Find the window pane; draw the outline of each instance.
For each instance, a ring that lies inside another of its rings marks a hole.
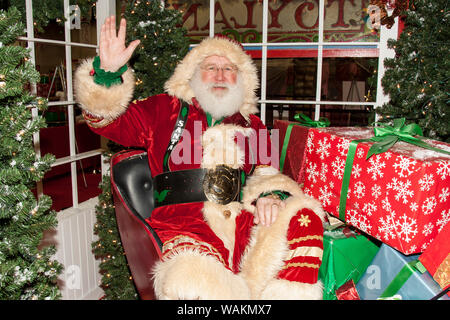
[[[320,112],[320,117],[325,117],[330,121],[330,126],[367,126],[374,121],[374,117],[375,117],[372,106],[362,106],[354,107],[356,106],[334,105],[321,105]]]
[[[186,28],[188,37],[190,38],[190,43],[195,44],[200,42],[204,38],[209,36],[209,1],[185,1],[175,0],[173,1],[168,1],[169,8],[170,7],[180,11],[182,15],[183,27]]]
[[[315,100],[317,65],[317,58],[281,58],[279,59],[267,59],[267,72],[266,95],[267,99],[274,100],[286,99],[293,100]],[[261,70],[261,59],[253,59],[259,70]]]
[[[269,1],[268,6],[268,43],[281,42],[310,42],[317,41],[317,36],[318,32],[317,27],[318,7],[316,3],[306,2],[303,0],[294,0],[290,1]],[[221,0],[215,2],[215,33],[219,33],[226,34],[243,43],[249,43],[262,42],[263,9],[263,5],[262,1],[233,1]]]
[[[67,120],[67,106],[51,106],[43,115],[47,121],[48,127],[40,130],[40,147],[42,156],[48,153],[53,154],[57,160],[70,155],[69,134],[69,130]],[[52,197],[53,201],[53,209],[58,211],[65,208],[72,206],[71,168],[70,162],[52,167],[45,175],[42,181],[43,185],[43,193]],[[97,155],[76,161],[77,165],[78,196],[80,203],[101,193],[98,187],[101,177],[101,171],[100,155]],[[74,112],[76,120],[75,129],[75,133],[76,143],[75,147],[76,153],[81,153],[100,148],[100,136],[91,131],[81,116],[81,111],[78,107],[74,107]]]
[[[369,2],[365,0],[339,1],[330,0],[325,2],[324,32],[324,42],[379,42],[379,34],[373,30],[368,16],[367,9]]]
[[[239,1],[219,0],[215,2],[215,19],[214,30],[215,34],[223,34],[237,40],[242,43],[251,43],[262,42],[262,2],[254,1]]]
[[[273,128],[273,124],[274,120],[284,120],[295,121],[294,116],[298,113],[302,113],[308,116],[312,119],[314,119],[315,109],[315,104],[290,104],[284,103],[271,104],[267,103],[266,106],[266,125],[269,129]]]
[[[268,42],[318,42],[319,8],[318,1],[292,0],[294,1],[269,1],[269,8],[268,35]]]
[[[355,101],[370,102],[375,101],[376,93],[376,83],[378,60],[377,58],[324,58],[322,65],[322,76],[321,99],[331,101]]]

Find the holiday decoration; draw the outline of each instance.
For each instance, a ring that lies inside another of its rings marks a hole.
[[[31,109],[45,110],[48,101],[31,95],[23,89],[26,83],[39,81],[39,75],[29,60],[29,51],[25,48],[14,44],[17,38],[23,34],[24,26],[20,21],[20,12],[13,6],[7,11],[0,10],[0,138],[0,300],[13,299],[35,300],[46,299],[57,299],[61,297],[56,281],[62,269],[61,264],[51,259],[56,251],[54,246],[41,247],[43,232],[57,225],[56,212],[50,210],[52,200],[44,195],[36,199],[31,190],[50,168],[55,156],[48,154],[37,158],[33,143],[33,135],[46,125],[42,116],[32,117]]]
[[[400,16],[403,12],[409,8],[410,0],[370,0],[368,8],[369,17],[371,21],[373,28],[380,29],[383,24],[389,29],[392,27],[395,21],[395,17]],[[391,15],[389,17],[387,9],[394,9]],[[411,0],[411,5],[414,9],[413,0]]]
[[[364,274],[356,285],[356,288],[361,299],[362,300],[389,299],[393,297],[404,300],[428,300],[438,295],[442,290],[439,286],[421,264],[418,259],[419,255],[406,256],[385,244],[383,244]],[[449,297],[444,295],[441,299],[449,300]]]
[[[392,118],[406,118],[408,123],[417,123],[422,129],[425,137],[450,142],[450,118],[448,94],[449,83],[448,70],[450,70],[450,44],[448,40],[450,36],[450,29],[446,26],[450,25],[449,4],[447,0],[430,1],[426,0],[415,0],[415,11],[406,11],[405,27],[398,40],[388,40],[388,48],[395,50],[395,57],[384,60],[385,74],[382,79],[383,90],[389,97],[389,102],[374,110],[381,116],[380,122]]]
[[[303,156],[309,128],[314,127],[324,127],[329,126],[330,123],[328,119],[322,118],[318,121],[314,121],[307,116],[301,113],[294,116],[296,122],[291,122],[279,120],[276,120],[274,124],[274,130],[279,130],[280,144],[280,171],[286,174],[299,183],[303,183],[303,160],[304,160]]]
[[[368,128],[332,127],[328,128],[309,129],[305,158],[305,175],[304,192],[320,200],[326,211],[406,254],[412,254],[424,251],[430,243],[450,219],[449,205],[450,199],[449,187],[450,179],[450,157],[444,153],[434,151],[440,149],[448,154],[450,147],[447,143],[430,140],[426,141],[434,150],[426,149],[401,141],[383,153],[373,155],[366,159],[371,147],[383,147],[391,145],[398,137],[386,136],[387,141],[351,143],[352,140],[373,138],[373,129]],[[354,155],[352,166],[349,157],[350,149]],[[404,139],[410,135],[402,133]],[[400,133],[402,129],[398,128],[396,132]]]
[[[449,243],[450,235],[450,223],[448,223],[433,241],[431,244],[419,258],[419,259],[438,284],[444,289],[450,287],[450,241]]]
[[[378,247],[366,237],[356,233],[345,226],[345,229],[340,228],[335,230],[324,232],[324,247],[323,260],[319,270],[319,276],[324,286],[323,299],[328,300],[337,300],[337,290],[350,280],[356,283],[365,272],[366,269],[378,251]]]
[[[304,154],[309,128],[304,126],[299,125],[296,122],[291,128],[290,135],[286,136],[287,131],[288,133],[288,128],[293,122],[281,120],[275,120],[273,130],[279,130],[280,170],[283,173],[289,176],[298,183],[302,183],[303,181]]]

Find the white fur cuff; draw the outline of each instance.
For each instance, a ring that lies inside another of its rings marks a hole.
[[[77,101],[83,109],[93,116],[104,119],[103,123],[108,124],[125,112],[133,96],[135,82],[133,72],[130,68],[122,75],[123,83],[118,85],[114,85],[109,88],[95,83],[90,73],[92,69],[92,58],[83,61],[77,69],[74,78],[74,87]]]
[[[255,170],[253,175],[249,177],[243,190],[243,197],[242,201],[246,210],[253,212],[254,210],[254,206],[252,206],[252,202],[258,199],[259,196],[263,193],[269,192],[277,190],[289,192],[291,195],[304,197],[299,185],[289,177],[281,173],[276,169],[272,167],[260,167]]]

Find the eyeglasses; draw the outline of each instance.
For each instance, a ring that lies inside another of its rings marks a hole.
[[[209,74],[213,74],[214,75],[218,73],[220,69],[223,73],[226,76],[232,75],[236,73],[237,72],[237,68],[235,66],[231,65],[227,65],[220,67],[216,65],[212,64],[207,64],[209,65],[203,66],[200,68]]]

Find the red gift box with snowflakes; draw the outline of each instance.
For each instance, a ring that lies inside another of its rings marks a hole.
[[[403,142],[398,142],[386,152],[374,155],[367,160],[365,159],[372,142],[360,142],[357,146],[349,183],[345,213],[345,222],[351,225],[408,255],[423,252],[450,219],[450,156]],[[326,211],[338,218],[342,183],[349,145],[352,140],[373,138],[373,130],[369,128],[339,127],[328,128],[313,128],[309,130],[305,151],[305,171],[304,192],[320,201]],[[450,152],[450,145],[445,143],[432,140],[425,140],[430,145]]]
[[[304,166],[304,154],[308,133],[311,128],[309,127],[298,125],[298,123],[284,120],[275,120],[273,130],[279,130],[279,142],[280,160],[281,162],[282,148],[285,141],[285,137],[287,129],[290,124],[295,124],[292,129],[285,156],[283,169],[280,167],[280,171],[282,169],[282,173],[286,174],[298,183],[302,183],[304,179],[303,178],[304,172],[302,169]]]

